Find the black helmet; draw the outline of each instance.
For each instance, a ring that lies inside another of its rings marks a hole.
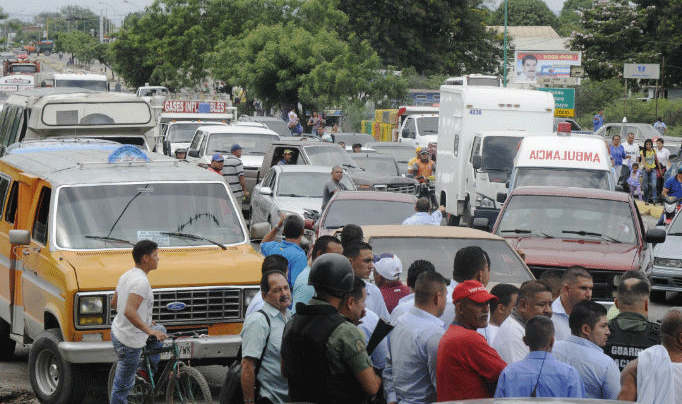
[[[313,262],[309,276],[308,284],[314,286],[315,290],[324,292],[336,297],[342,297],[352,291],[354,282],[354,273],[349,261],[345,256],[335,253],[326,253],[319,257]]]

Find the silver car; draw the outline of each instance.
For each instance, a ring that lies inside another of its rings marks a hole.
[[[652,300],[665,301],[666,296],[666,292],[678,292],[682,291],[682,250],[680,247],[682,244],[682,215],[677,214],[666,230],[666,238],[664,242],[656,245],[653,250],[654,261],[651,276],[651,285],[652,289],[651,296]]]
[[[275,227],[280,219],[280,215],[284,213],[294,213],[306,218],[319,215],[322,203],[324,185],[331,180],[331,167],[323,166],[295,165],[275,165],[268,170],[260,183],[254,187],[251,199],[251,224],[266,222],[270,223],[271,227]],[[355,186],[349,176],[345,174],[340,182],[349,190],[356,190]]]

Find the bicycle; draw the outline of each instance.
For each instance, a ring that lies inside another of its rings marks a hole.
[[[184,403],[211,403],[212,399],[210,390],[207,382],[201,373],[196,369],[188,365],[180,357],[177,340],[182,334],[168,334],[169,345],[152,349],[143,348],[142,358],[148,377],[146,378],[136,371],[134,387],[127,398],[128,403],[135,404],[154,404],[154,399],[165,392],[165,399],[167,404]],[[170,351],[170,357],[166,362],[160,375],[157,379],[151,369],[149,356],[160,354]],[[117,363],[114,363],[110,370],[108,380],[108,394],[111,398]]]
[[[424,197],[428,199],[430,203],[432,209],[438,209],[439,205],[436,198],[435,193],[435,186],[431,185],[431,182],[435,181],[435,176],[432,175],[427,177],[419,176],[414,179],[424,179],[417,186],[416,196],[419,198]]]

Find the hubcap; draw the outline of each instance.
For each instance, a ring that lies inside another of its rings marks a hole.
[[[59,366],[57,358],[48,350],[43,350],[38,355],[36,362],[35,369],[36,381],[41,392],[46,395],[51,395],[56,391],[59,384]]]

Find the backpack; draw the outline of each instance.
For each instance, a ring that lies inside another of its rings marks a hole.
[[[243,404],[243,394],[241,382],[241,367],[242,351],[240,347],[234,362],[230,365],[220,392],[219,399],[219,404]],[[263,350],[261,356],[256,365],[255,371],[256,381],[256,396],[257,398],[259,387],[257,377],[263,357],[269,341],[270,332],[268,332]],[[263,314],[269,327],[270,327],[270,319],[262,309],[257,311]]]

